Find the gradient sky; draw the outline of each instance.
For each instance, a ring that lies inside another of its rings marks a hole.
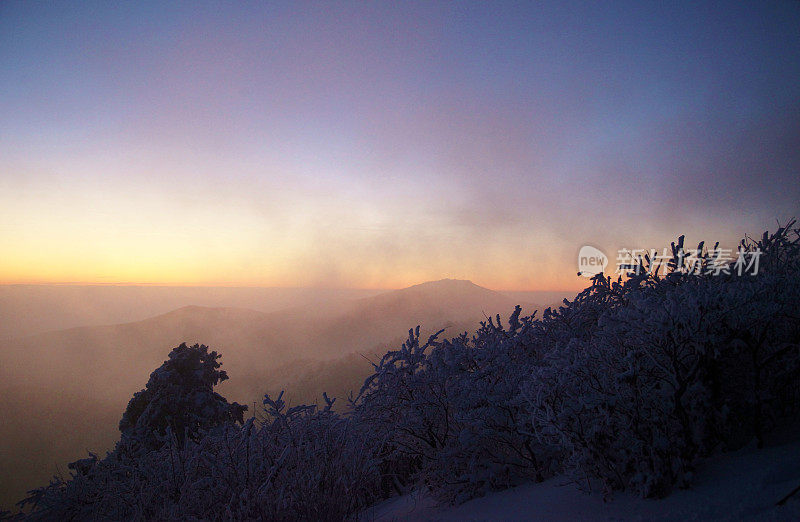
[[[587,281],[576,276],[576,252],[585,243],[606,249],[664,247],[679,234],[731,246],[745,233],[756,234],[800,213],[800,1],[688,3],[676,8],[665,2],[429,3],[321,3],[1,2],[0,13],[0,282],[158,283],[394,288],[443,277],[464,278],[495,289],[546,290],[582,288]]]

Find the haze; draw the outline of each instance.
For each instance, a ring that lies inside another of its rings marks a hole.
[[[410,327],[458,335],[494,314],[509,315],[518,303],[528,312],[572,296],[589,282],[577,275],[577,253],[584,244],[603,249],[613,265],[618,248],[665,248],[682,233],[691,247],[701,240],[733,249],[744,235],[772,230],[800,212],[800,1],[722,3],[588,2],[39,2],[1,1],[0,11],[0,509],[90,450],[103,454],[119,439],[118,422],[129,399],[179,342],[199,342],[221,352],[230,378],[219,389],[227,397],[250,405],[280,388],[295,401],[315,400],[323,390],[341,398],[360,387],[372,361],[400,344]]]
[[[499,290],[576,290],[584,284],[572,268],[578,248],[587,243],[607,249],[665,247],[679,234],[732,246],[744,233],[764,230],[796,214],[800,186],[795,179],[800,162],[800,5],[796,2],[690,3],[679,7],[656,3],[416,3],[126,3],[90,2],[54,4],[10,1],[0,3],[0,279],[5,283],[95,283],[263,286],[390,289],[447,277],[466,279]]]
[[[350,391],[357,392],[372,367],[369,360],[377,361],[387,349],[399,347],[410,328],[420,324],[427,334],[446,327],[449,336],[471,330],[489,314],[501,313],[506,318],[517,303],[529,310],[559,301],[568,294],[534,293],[503,295],[465,281],[443,280],[376,295],[375,291],[244,288],[103,286],[95,287],[33,285],[0,287],[0,456],[0,508],[11,508],[28,490],[46,481],[89,450],[104,455],[119,437],[117,425],[128,401],[147,381],[148,375],[163,362],[170,350],[182,342],[206,344],[223,354],[223,364],[230,377],[219,389],[228,398],[250,405],[260,402],[265,392],[277,393],[284,389],[291,403],[318,401],[323,390],[344,404]],[[56,325],[69,328],[49,332]],[[24,331],[30,335],[9,338]]]

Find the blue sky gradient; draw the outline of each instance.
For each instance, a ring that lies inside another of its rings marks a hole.
[[[679,234],[733,245],[743,233],[758,233],[798,213],[800,160],[800,1],[692,3],[677,6],[660,2],[414,3],[321,3],[161,2],[0,3],[0,249],[0,280],[7,282],[109,282],[302,286],[395,287],[443,277],[467,278],[494,288],[526,290],[580,288],[573,265],[579,246],[661,248]]]

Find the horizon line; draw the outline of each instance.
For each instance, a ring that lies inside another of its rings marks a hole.
[[[446,280],[467,281],[487,289],[499,292],[572,292],[576,290],[566,289],[524,289],[494,288],[483,286],[469,279],[449,278],[433,279],[399,287],[357,287],[335,286],[302,286],[280,285],[266,285],[239,283],[234,282],[190,283],[137,282],[98,282],[64,281],[51,282],[41,281],[0,282],[0,287],[17,286],[81,286],[114,287],[187,288],[233,288],[262,289],[291,289],[314,290],[349,290],[382,291],[398,290],[428,283]]]

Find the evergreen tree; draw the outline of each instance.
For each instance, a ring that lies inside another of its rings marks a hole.
[[[228,378],[225,371],[219,369],[221,364],[218,360],[221,356],[215,351],[208,351],[208,346],[196,344],[190,347],[183,343],[169,353],[169,359],[151,374],[145,389],[136,393],[130,401],[119,424],[121,435],[120,445],[128,451],[151,450],[159,448],[168,436],[173,435],[180,444],[188,438],[195,441],[203,431],[226,423],[243,422],[243,414],[247,407],[236,403],[230,403],[212,388]]]

